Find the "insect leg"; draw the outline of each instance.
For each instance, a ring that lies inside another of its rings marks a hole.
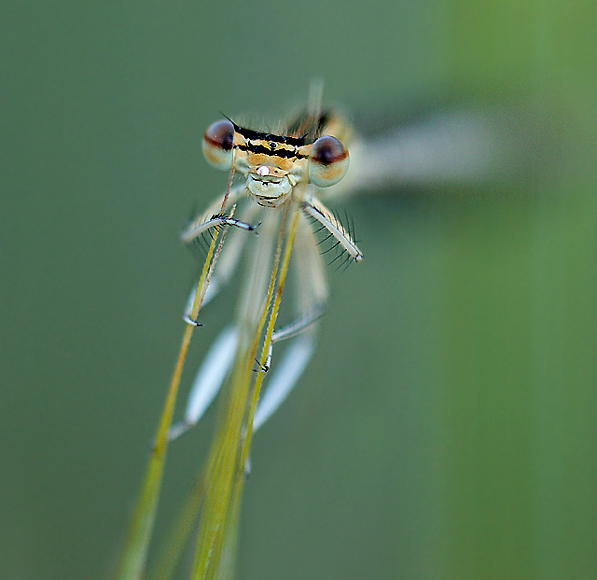
[[[203,301],[203,306],[210,302],[228,282],[236,269],[243,252],[247,234],[242,230],[236,228],[229,233],[216,265],[205,294]],[[260,208],[254,201],[248,199],[249,203],[244,209],[241,215],[241,221],[246,222],[252,222]],[[190,313],[195,300],[195,294],[198,288],[194,287],[190,292],[185,309],[184,320],[189,322]]]
[[[256,231],[259,224],[255,225],[250,224],[222,214],[214,215],[205,221],[200,223],[194,222],[190,227],[185,230],[181,236],[181,240],[184,243],[189,243],[191,242],[205,231],[211,228],[223,225],[230,226],[234,226],[240,229],[251,231]]]
[[[256,409],[252,429],[256,430],[274,413],[290,392],[302,374],[315,349],[316,341],[314,332],[309,332],[293,341],[292,345],[288,347],[273,374],[263,395],[260,399]]]
[[[183,243],[188,244],[207,230],[218,225],[232,225],[247,230],[254,231],[257,226],[237,220],[231,218],[224,213],[227,209],[237,203],[241,197],[246,194],[246,186],[242,184],[233,188],[226,194],[221,195],[208,206],[208,208],[188,225],[182,233],[180,238]]]
[[[363,260],[363,255],[349,234],[332,212],[325,207],[320,201],[313,197],[300,203],[304,213],[318,222],[329,231],[355,262]]]
[[[301,316],[282,328],[273,332],[272,335],[263,371],[268,372],[271,362],[273,347],[275,343],[296,337],[300,334],[307,328],[319,320],[325,312],[323,304],[320,304],[310,311],[305,313]]]

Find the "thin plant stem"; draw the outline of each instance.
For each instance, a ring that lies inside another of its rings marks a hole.
[[[273,263],[269,286],[259,322],[251,331],[252,338],[239,347],[237,359],[233,372],[221,425],[210,451],[206,473],[206,491],[192,576],[193,580],[211,580],[224,576],[222,570],[231,569],[236,538],[241,491],[254,411],[253,400],[259,396],[255,389],[261,385],[262,378],[257,378],[251,391],[254,362],[262,331],[269,315],[270,321],[266,333],[264,348],[266,354],[273,331],[273,327],[279,306],[299,216],[298,206],[296,207],[290,229],[284,244],[287,222],[288,208],[285,208]],[[283,246],[285,250],[281,268],[280,263]]]
[[[215,580],[226,580],[233,577],[232,573],[235,560],[234,553],[238,532],[240,508],[245,471],[248,461],[253,432],[253,420],[265,372],[259,372],[255,380],[250,398],[245,421],[246,429],[241,445],[237,476],[234,481],[230,500],[231,506],[229,518],[225,529],[224,546],[228,548],[224,552],[224,556],[230,556],[222,558],[219,563]],[[275,324],[280,307],[282,294],[287,274],[299,217],[298,209],[294,214],[289,230],[284,251],[284,256],[282,260],[278,275],[279,279],[264,341],[260,361],[260,367],[264,368],[266,362]]]
[[[163,476],[168,439],[168,434],[171,424],[180,383],[184,366],[195,325],[186,324],[180,348],[155,436],[145,475],[129,525],[123,549],[113,579],[118,580],[138,580],[142,577],[146,564],[157,508]],[[222,236],[218,236],[220,228],[216,227],[202,270],[196,290],[190,316],[194,321],[198,317],[207,287],[225,238],[227,228],[223,228]],[[222,206],[222,212],[225,208],[232,177],[232,171]],[[231,215],[235,211],[232,207]]]
[[[297,209],[294,213],[293,219],[290,227],[286,242],[284,254],[281,265],[278,284],[266,334],[263,345],[260,361],[261,368],[265,367],[274,329],[281,303],[282,294],[289,266],[300,213]],[[253,420],[260,393],[261,385],[263,381],[265,373],[261,372],[256,379],[251,399],[247,417],[247,433],[244,441],[241,459],[244,465],[248,457],[253,430]]]

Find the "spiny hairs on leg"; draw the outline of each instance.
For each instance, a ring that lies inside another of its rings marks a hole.
[[[316,234],[323,234],[319,244],[327,244],[327,247],[321,253],[326,254],[334,250],[339,249],[340,253],[331,263],[335,262],[338,257],[345,254],[348,256],[348,262],[353,261],[357,262],[362,260],[363,255],[357,246],[353,236],[354,226],[346,214],[346,226],[342,221],[339,216],[325,207],[322,203],[315,199],[308,201],[303,201],[301,205],[302,209],[305,214],[313,223],[317,222],[319,226],[315,231]]]

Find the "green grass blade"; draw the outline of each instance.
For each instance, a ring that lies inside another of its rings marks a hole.
[[[154,444],[138,498],[129,526],[123,550],[114,576],[114,580],[137,580],[141,578],[145,569],[157,508],[163,475],[168,441],[168,434],[172,421],[178,391],[189,346],[195,326],[186,325],[178,356],[154,440]],[[218,227],[212,239],[198,284],[194,302],[191,312],[191,318],[196,319],[202,304],[206,289],[225,238],[226,229],[218,241]]]

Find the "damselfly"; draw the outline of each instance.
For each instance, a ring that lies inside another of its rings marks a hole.
[[[183,243],[196,243],[217,228],[233,228],[221,250],[203,299],[194,292],[190,296],[185,319],[193,325],[193,305],[210,301],[233,275],[241,260],[248,268],[235,323],[223,331],[208,353],[194,381],[183,421],[171,429],[170,437],[175,438],[198,421],[219,390],[243,341],[242,334],[254,335],[259,316],[269,308],[266,290],[269,274],[276,269],[276,239],[286,239],[295,267],[295,320],[285,327],[274,330],[267,342],[265,359],[257,364],[260,370],[268,371],[274,344],[292,338],[293,343],[273,370],[255,411],[254,428],[260,427],[282,402],[299,378],[314,351],[317,321],[323,313],[328,295],[324,259],[327,251],[338,250],[331,262],[343,264],[360,261],[364,257],[356,245],[350,220],[342,221],[323,204],[323,200],[338,198],[359,190],[435,183],[463,185],[497,181],[512,174],[521,163],[522,141],[529,141],[528,128],[514,128],[517,120],[513,110],[504,106],[480,107],[463,106],[428,114],[413,125],[403,125],[370,139],[357,135],[345,118],[333,109],[322,109],[320,87],[315,85],[306,108],[270,133],[241,127],[229,119],[216,122],[205,133],[203,143],[204,156],[213,167],[230,171],[229,187],[182,234]],[[297,220],[296,233],[283,230],[291,220]],[[235,173],[243,177],[240,184],[230,188]],[[232,217],[238,205],[242,207],[239,220]]]
[[[344,177],[349,166],[349,153],[342,141],[349,136],[348,130],[331,110],[321,110],[320,91],[315,91],[304,110],[287,124],[267,132],[241,126],[229,118],[210,125],[204,135],[203,148],[206,159],[217,168],[229,171],[228,187],[182,234],[182,242],[192,243],[207,235],[207,254],[199,283],[189,299],[185,319],[190,328],[200,325],[196,319],[201,307],[231,278],[241,260],[246,269],[234,323],[223,331],[208,353],[192,387],[184,422],[169,430],[169,438],[173,439],[198,420],[225,381],[226,386],[220,420],[205,473],[205,492],[193,576],[199,579],[225,574],[221,569],[230,566],[230,558],[221,559],[222,553],[230,553],[235,540],[242,483],[246,469],[252,434],[275,410],[299,378],[314,350],[317,322],[323,313],[328,295],[326,279],[319,241],[328,241],[344,260],[357,262],[364,258],[349,230],[321,201],[321,191],[334,186]],[[291,263],[295,279],[295,315],[291,322],[279,328],[277,321]],[[284,340],[292,341],[278,367],[269,372],[275,345]],[[260,397],[261,385],[265,374],[272,375],[265,395]],[[233,186],[235,174],[242,176],[240,183]]]
[[[220,236],[212,260],[213,268],[202,303],[208,302],[233,275],[240,261],[244,261],[247,271],[235,323],[224,330],[210,350],[194,381],[184,420],[169,432],[172,439],[198,421],[224,381],[234,361],[253,344],[260,333],[265,318],[269,317],[271,329],[265,337],[263,356],[253,364],[257,373],[268,372],[268,388],[260,398],[253,419],[253,428],[258,428],[279,406],[298,379],[314,351],[317,321],[323,313],[328,296],[324,256],[336,252],[330,262],[345,263],[361,261],[363,257],[354,240],[349,222],[345,224],[321,202],[322,192],[341,181],[349,167],[349,152],[342,142],[350,137],[350,130],[332,110],[322,110],[317,98],[312,98],[307,109],[274,132],[264,132],[242,127],[228,119],[217,121],[208,128],[203,139],[203,151],[208,162],[217,168],[230,171],[229,188],[184,230],[182,240],[186,243],[205,241],[205,235]],[[293,321],[282,327],[274,329],[289,258],[282,259],[283,246],[293,263],[296,285],[294,289],[295,313]],[[289,338],[293,340],[279,364],[269,373],[274,345]],[[198,299],[197,292],[192,292],[184,319],[189,323],[196,324],[191,314]],[[235,172],[243,177],[240,184],[230,187]],[[239,207],[239,219],[234,218]]]
[[[225,385],[219,425],[205,471],[200,530],[193,578],[225,577],[231,558],[220,557],[233,551],[241,492],[253,433],[277,408],[298,380],[314,351],[318,321],[324,311],[328,295],[323,251],[336,250],[335,261],[358,262],[363,258],[347,220],[341,220],[323,204],[329,198],[363,189],[394,188],[410,184],[478,185],[520,177],[519,167],[537,168],[547,157],[537,150],[537,135],[543,143],[542,127],[526,126],[533,118],[517,107],[466,104],[426,115],[414,122],[388,130],[385,122],[381,134],[371,138],[358,137],[334,110],[321,107],[321,91],[318,86],[311,94],[307,107],[285,124],[269,130],[245,127],[228,118],[212,124],[204,134],[203,149],[207,160],[217,168],[230,171],[227,188],[182,234],[183,243],[193,244],[205,238],[207,253],[197,288],[191,293],[185,314],[186,327],[151,456],[118,571],[118,579],[139,578],[143,572],[157,506],[167,443],[198,421],[221,387]],[[183,422],[171,427],[174,406],[188,347],[201,309],[234,276],[242,261],[244,276],[235,320],[224,330],[209,351],[193,383]],[[284,327],[277,324],[289,268],[294,269],[294,315]],[[280,361],[275,360],[276,345],[285,340],[291,341]],[[262,396],[261,385],[267,374],[268,384]]]

